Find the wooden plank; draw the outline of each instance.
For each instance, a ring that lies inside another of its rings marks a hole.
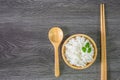
[[[99,9],[99,5],[100,1],[98,0],[93,0],[91,1],[87,0],[80,1],[82,0],[73,0],[69,1],[61,0],[0,0],[0,80],[74,80],[88,80],[86,79],[95,80],[100,80],[100,42]],[[78,71],[74,70],[70,68],[66,65],[61,57],[60,58],[61,75],[60,78],[55,78],[54,75],[54,51],[52,46],[48,39],[48,31],[53,25],[57,25],[59,26],[63,29],[65,36],[64,40],[70,35],[76,33],[84,33],[90,36],[94,39],[97,44],[98,48],[98,55],[97,59],[93,65],[89,68],[84,70]],[[110,0],[106,2],[107,27],[108,25],[107,34],[107,53],[109,53],[108,58],[108,62],[109,80],[119,80],[120,78],[118,75],[120,72],[119,64],[120,58],[119,43],[120,45],[120,38],[115,35],[119,35],[120,31],[120,15],[119,17],[120,9],[119,11],[120,4],[119,6],[120,1],[119,0],[115,1]]]

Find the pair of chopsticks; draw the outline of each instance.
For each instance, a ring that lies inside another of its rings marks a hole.
[[[107,80],[107,61],[106,48],[106,35],[105,22],[105,8],[104,4],[100,4],[100,21],[101,35],[101,80]]]

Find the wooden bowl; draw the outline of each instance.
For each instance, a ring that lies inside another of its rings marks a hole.
[[[88,36],[84,34],[75,34],[66,39],[62,46],[62,55],[63,59],[68,66],[74,69],[80,70],[83,69],[90,67],[95,61],[97,56],[97,47],[93,39]],[[78,37],[76,36],[84,37],[84,38],[89,40],[93,46],[94,50],[94,52],[93,61],[89,63],[86,63],[88,64],[84,67],[76,66],[69,63],[69,61],[67,61],[65,54],[65,45],[71,38]]]

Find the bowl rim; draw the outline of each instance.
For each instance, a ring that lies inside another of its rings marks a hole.
[[[97,55],[97,47],[95,41],[89,36],[85,34],[74,34],[70,36],[64,41],[64,42],[62,46],[62,57],[66,64],[70,67],[74,69],[81,70],[81,69],[85,69],[89,67],[95,62]],[[94,48],[94,52],[93,61],[89,63],[84,67],[81,67],[70,64],[67,60],[64,54],[65,54],[64,50],[65,52],[65,44],[72,38],[76,37],[77,36],[82,36],[89,40],[92,44]]]

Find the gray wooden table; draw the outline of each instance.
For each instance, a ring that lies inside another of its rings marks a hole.
[[[0,0],[0,80],[100,80],[100,34],[99,5],[102,2],[99,0]],[[48,31],[51,27],[56,25],[59,26],[63,29],[64,33],[64,40],[69,36],[76,33],[83,33],[88,35],[92,37],[95,41],[97,45],[98,49],[98,54],[97,59],[93,65],[87,69],[78,71],[79,70],[74,70],[68,67],[64,62],[62,58],[60,52],[60,63],[61,75],[59,78],[55,78],[54,75],[54,51],[53,47],[49,41],[48,38]],[[107,44],[108,76],[108,80],[120,80],[120,36],[119,38],[120,32],[120,0],[109,0],[105,2],[106,4],[106,11],[107,39]]]

